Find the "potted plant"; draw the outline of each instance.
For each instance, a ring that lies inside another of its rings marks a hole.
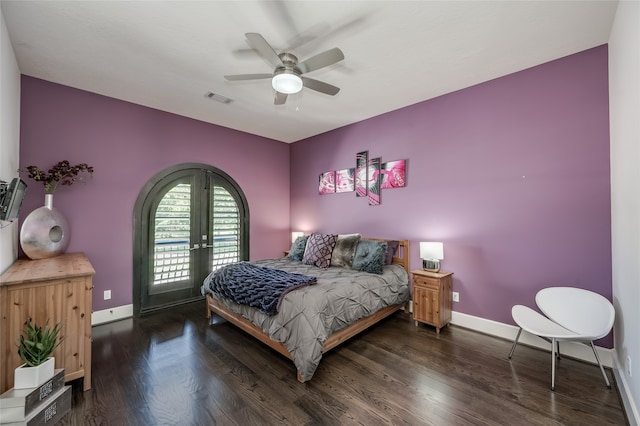
[[[44,206],[34,210],[22,222],[20,234],[20,244],[25,254],[32,259],[41,259],[56,256],[64,252],[70,240],[70,227],[64,215],[58,209],[53,207],[53,200],[54,192],[61,186],[70,186],[77,182],[84,182],[93,176],[94,168],[85,163],[76,164],[72,166],[69,161],[65,160],[57,163],[47,170],[41,169],[37,166],[30,166],[17,170],[21,172],[27,172],[29,178],[42,183],[45,191],[45,201]]]
[[[15,369],[14,384],[15,389],[33,388],[39,386],[54,375],[54,370],[55,360],[51,355],[57,346],[61,343],[62,339],[57,339],[61,328],[60,321],[52,329],[47,322],[44,329],[40,326],[31,323],[31,317],[26,320],[26,328],[20,336],[18,344],[18,354],[25,363]]]

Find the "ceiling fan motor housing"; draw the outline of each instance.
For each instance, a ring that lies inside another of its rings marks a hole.
[[[294,55],[290,53],[286,52],[283,52],[278,55],[285,67],[290,67],[288,66],[295,67],[298,63],[298,58]]]
[[[298,61],[296,56],[287,52],[283,52],[278,55],[284,66],[277,67],[273,74],[272,85],[273,89],[284,94],[293,94],[298,92],[302,89],[303,85],[302,79],[299,77],[302,73],[298,67],[296,66]]]

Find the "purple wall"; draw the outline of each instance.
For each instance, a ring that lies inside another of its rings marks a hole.
[[[456,311],[511,324],[510,307],[518,303],[533,306],[534,292],[548,285],[572,285],[594,290],[611,299],[611,262],[607,48],[603,46],[408,107],[290,145],[25,76],[22,80],[20,164],[47,167],[62,159],[94,165],[96,177],[86,185],[59,188],[53,204],[66,215],[73,231],[68,251],[85,251],[95,267],[94,311],[132,303],[132,216],[136,197],[146,182],[157,173],[178,163],[197,162],[209,164],[228,173],[245,190],[251,213],[251,259],[277,257],[289,243],[289,230],[361,233],[366,236],[411,239],[411,267],[419,269],[418,242],[443,241],[446,249],[442,268],[454,272],[454,291],[460,292],[461,301],[453,306]],[[407,188],[382,191],[382,205],[373,207],[352,193],[317,195],[318,173],[355,166],[355,153],[366,150],[385,161],[408,158]],[[22,211],[26,213],[43,204],[43,186],[27,179],[29,189]],[[113,300],[102,301],[102,292],[111,288]],[[611,337],[599,343],[611,348]]]
[[[94,178],[85,185],[77,184],[71,187],[60,187],[55,193],[54,204],[68,219],[71,229],[71,239],[67,252],[81,251],[86,253],[96,270],[94,281],[93,310],[99,310],[132,303],[133,210],[137,196],[147,181],[162,170],[180,163],[205,163],[223,170],[239,184],[246,195],[250,210],[250,258],[254,259],[279,256],[290,243],[289,224],[289,148],[286,144],[83,91],[28,77],[22,76],[20,166],[37,165],[44,169],[66,158],[73,164],[85,162],[95,167]],[[44,192],[42,185],[21,175],[29,186],[22,217],[43,204]],[[112,289],[112,300],[103,301],[103,290]]]
[[[577,286],[595,291],[611,299],[611,253],[607,47],[602,46],[383,115],[293,144],[291,150],[291,230],[343,233],[359,232],[370,237],[411,239],[411,268],[420,268],[419,241],[444,241],[444,258],[442,269],[454,272],[454,291],[460,292],[460,302],[453,305],[456,311],[513,325],[510,312],[513,304],[535,305],[534,294],[543,287],[560,285]],[[408,159],[407,188],[382,190],[382,205],[374,207],[351,193],[317,195],[318,175],[323,171],[354,167],[356,153],[368,149],[370,157],[382,156],[382,161]],[[611,335],[599,343],[611,348]]]

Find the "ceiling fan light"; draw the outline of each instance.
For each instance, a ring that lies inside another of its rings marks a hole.
[[[286,73],[282,73],[274,76],[272,80],[272,85],[273,89],[280,93],[287,94],[291,94],[298,93],[302,89],[303,85],[301,78],[298,75]]]

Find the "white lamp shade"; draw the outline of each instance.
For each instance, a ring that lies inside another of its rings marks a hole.
[[[444,259],[443,252],[443,242],[420,242],[420,258],[425,259],[435,259],[442,260]]]
[[[304,232],[296,231],[295,231],[291,233],[291,241],[292,243],[295,242],[298,237],[304,236]]]
[[[272,85],[273,89],[280,93],[287,94],[292,94],[297,93],[303,88],[303,83],[301,79],[298,75],[286,73],[275,75],[272,79]]]

